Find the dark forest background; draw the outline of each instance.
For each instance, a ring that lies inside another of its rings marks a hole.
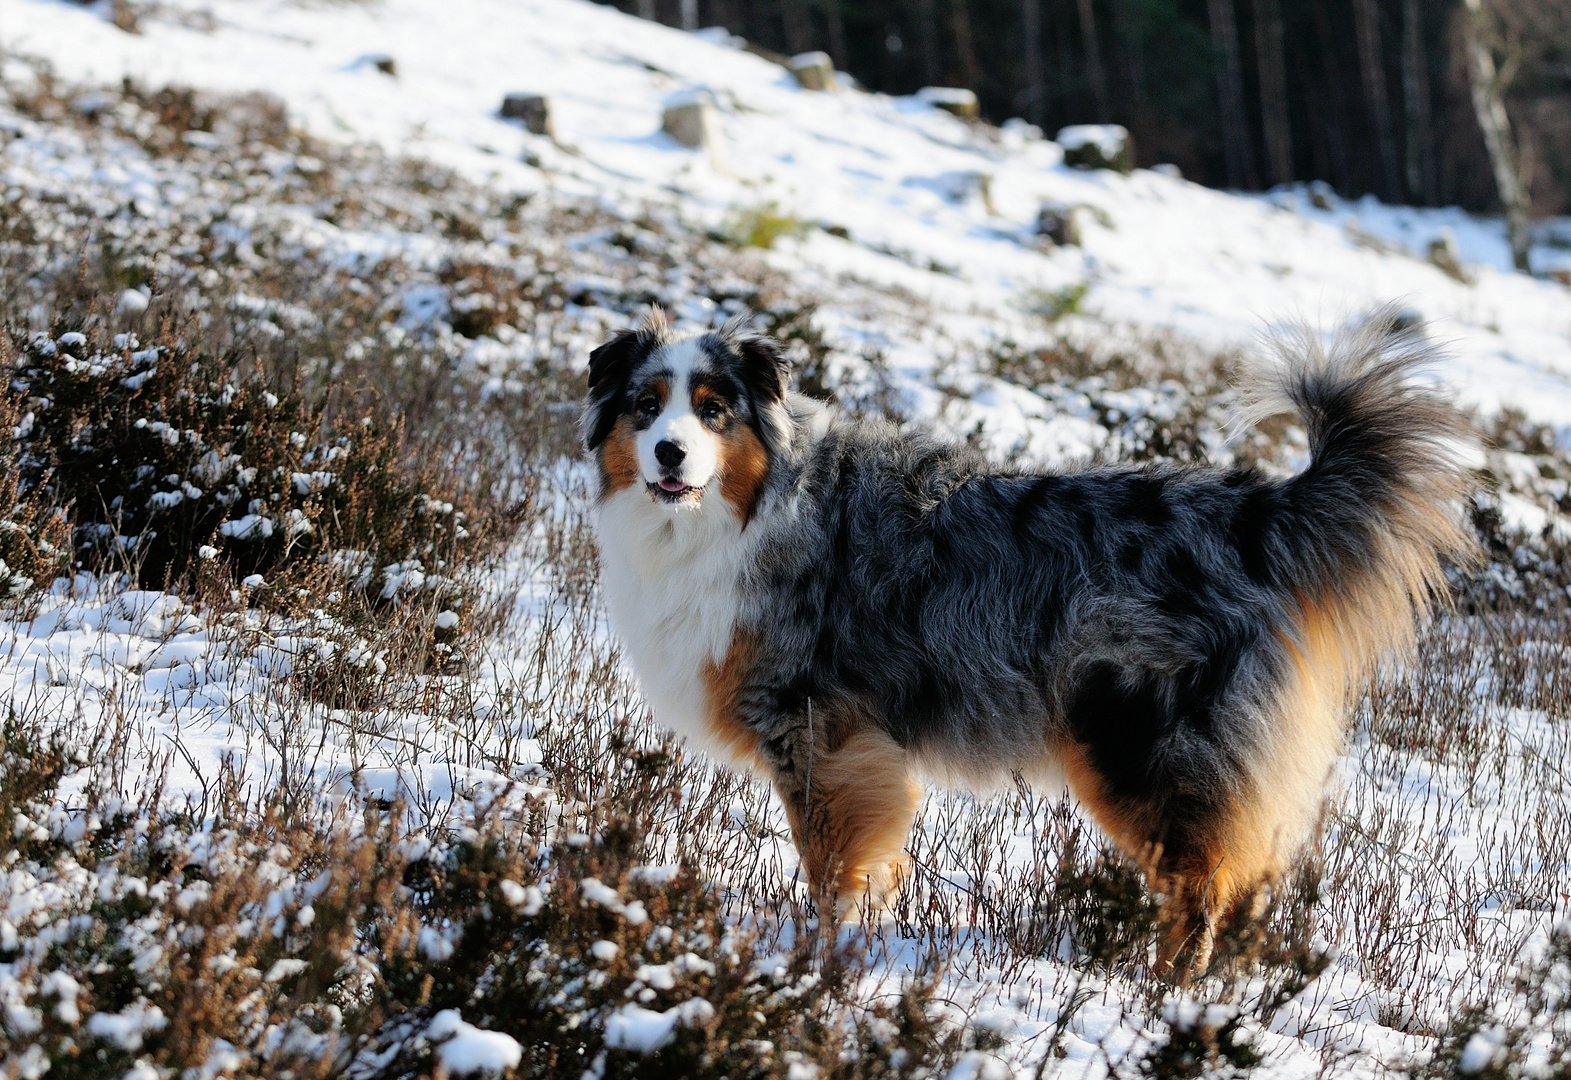
[[[680,27],[720,25],[760,46],[787,54],[822,48],[867,88],[902,95],[925,85],[961,86],[977,92],[985,119],[1025,117],[1051,134],[1070,122],[1116,122],[1131,130],[1138,164],[1176,163],[1189,178],[1214,186],[1256,190],[1295,180],[1324,180],[1349,197],[1371,192],[1387,201],[1496,210],[1502,208],[1501,163],[1514,169],[1534,217],[1571,210],[1571,0],[616,0],[624,10]],[[1489,144],[1490,92],[1505,111],[1504,143]]]

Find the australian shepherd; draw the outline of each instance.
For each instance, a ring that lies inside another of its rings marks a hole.
[[[609,613],[657,721],[727,761],[769,777],[783,803],[815,897],[831,911],[882,897],[898,879],[924,776],[985,785],[1012,774],[1058,777],[1165,897],[1164,964],[1204,962],[1219,918],[1255,899],[1280,875],[1313,824],[1354,691],[1376,658],[1408,644],[1429,600],[1444,590],[1444,561],[1469,557],[1473,543],[1458,511],[1467,483],[1465,422],[1410,379],[1431,350],[1381,317],[1325,346],[1307,329],[1286,336],[1244,393],[1254,419],[1296,409],[1308,431],[1312,460],[1300,474],[1274,479],[1251,469],[1157,466],[1033,472],[994,466],[965,445],[847,414],[793,392],[782,347],[736,326],[683,338],[656,312],[592,351],[582,434],[599,468],[597,531]]]

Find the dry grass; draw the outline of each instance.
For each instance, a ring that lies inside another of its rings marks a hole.
[[[0,215],[0,297],[13,380],[0,401],[0,426],[33,425],[0,456],[11,646],[40,610],[95,603],[90,591],[44,598],[39,589],[69,560],[177,589],[227,665],[265,665],[265,698],[224,706],[233,757],[217,765],[194,745],[212,729],[175,728],[130,668],[75,698],[13,698],[0,768],[0,871],[8,897],[48,897],[0,924],[0,1053],[9,1074],[174,1076],[229,1065],[245,1076],[415,1077],[443,1068],[429,1022],[445,1009],[520,1040],[519,1076],[936,1076],[1006,1058],[1030,1074],[1213,1075],[1272,1066],[1288,1035],[1325,1070],[1518,1076],[1565,1067],[1564,936],[1551,933],[1571,893],[1569,584],[1563,545],[1504,527],[1498,492],[1558,508],[1571,463],[1550,433],[1507,418],[1494,428],[1490,483],[1475,516],[1492,558],[1405,661],[1362,696],[1323,832],[1264,917],[1229,929],[1213,972],[1180,995],[1153,976],[1155,900],[1069,801],[1021,783],[989,796],[931,791],[909,845],[914,867],[887,920],[829,933],[813,918],[780,809],[764,785],[717,769],[651,729],[599,607],[585,470],[574,462],[578,373],[587,344],[642,302],[691,303],[716,317],[751,307],[795,352],[804,389],[857,409],[898,410],[876,347],[858,364],[825,342],[812,303],[758,264],[655,210],[626,221],[587,206],[519,204],[435,170],[311,143],[265,98],[230,103],[175,89],[123,88],[92,109],[48,78],[11,95],[18,116],[210,186],[167,217],[135,213],[104,190],[9,192]],[[1228,440],[1230,358],[1146,338],[1091,349],[1065,324],[1051,345],[955,356],[955,369],[1025,385],[1106,430],[1106,458],[1293,462],[1302,445],[1285,425],[1243,445]],[[350,264],[310,222],[437,239]],[[669,1015],[670,1041],[648,1055],[606,1042],[631,1007]],[[218,533],[253,502],[278,522],[297,509],[314,531],[250,541]],[[209,450],[256,472],[228,503],[195,476]],[[338,446],[339,480],[297,487]],[[202,491],[153,513],[147,501],[184,483]],[[123,290],[145,287],[147,311],[128,311]],[[346,578],[340,553],[366,552]],[[273,592],[240,584],[260,570]]]
[[[378,808],[361,800],[288,807],[273,799],[250,803],[231,777],[212,812],[198,818],[94,797],[67,811],[51,803],[53,788],[73,770],[60,750],[31,743],[14,727],[7,730],[4,817],[20,825],[0,847],[11,881],[26,873],[51,902],[15,918],[1,944],[10,1006],[0,1044],[11,1067],[69,1077],[117,1076],[138,1067],[164,1076],[191,1069],[265,1077],[410,1077],[440,1072],[441,1041],[426,1034],[442,1010],[459,1008],[472,1024],[513,1034],[525,1048],[520,1075],[719,1076],[783,1077],[808,1062],[828,1076],[931,1075],[958,1039],[935,1034],[918,985],[890,1004],[866,1007],[855,994],[856,959],[802,951],[762,964],[757,937],[724,917],[715,894],[687,871],[642,865],[652,819],[680,797],[662,763],[624,745],[621,778],[575,819],[592,833],[567,833],[553,813],[549,789],[529,784],[503,786],[465,804],[434,843],[408,828],[404,807]],[[654,1057],[618,1042],[616,1018],[632,1008],[670,1012],[673,1022]]]

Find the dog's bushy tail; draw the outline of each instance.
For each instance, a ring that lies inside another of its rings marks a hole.
[[[1447,597],[1444,564],[1476,559],[1476,542],[1461,505],[1471,485],[1467,459],[1476,440],[1464,418],[1449,404],[1413,382],[1415,371],[1435,363],[1437,351],[1417,334],[1396,332],[1395,309],[1383,308],[1359,326],[1341,333],[1327,347],[1311,329],[1300,326],[1273,339],[1277,364],[1258,371],[1245,387],[1246,417],[1258,418],[1296,410],[1308,430],[1310,466],[1278,487],[1267,553],[1273,577],[1297,596],[1308,634],[1333,641],[1354,676],[1378,655],[1410,644],[1418,618],[1434,597]]]

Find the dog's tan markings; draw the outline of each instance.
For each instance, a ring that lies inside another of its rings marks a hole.
[[[794,773],[775,778],[810,883],[823,912],[845,918],[866,902],[876,906],[885,901],[905,874],[909,861],[904,849],[921,795],[906,754],[885,732],[869,725],[852,726],[818,715],[812,742],[810,791],[807,779],[808,746],[805,729],[796,748]]]
[[[1173,974],[1181,983],[1204,970],[1213,954],[1216,931],[1244,905],[1250,905],[1250,914],[1259,914],[1251,899],[1259,894],[1259,879],[1246,879],[1234,872],[1231,855],[1223,846],[1198,853],[1169,865],[1160,863],[1155,871],[1148,871],[1154,889],[1164,895],[1160,915],[1162,931],[1157,960],[1158,970]]]
[[[1107,796],[1102,776],[1092,763],[1086,750],[1074,742],[1065,742],[1058,750],[1058,756],[1070,789],[1076,799],[1092,816],[1105,833],[1124,851],[1143,863],[1148,860],[1144,850],[1151,846],[1152,822],[1138,808]]]
[[[1386,634],[1388,612],[1347,604],[1357,596],[1357,589],[1323,603],[1300,595],[1294,622],[1276,630],[1287,660],[1273,696],[1265,703],[1259,730],[1248,749],[1246,781],[1234,795],[1234,808],[1221,849],[1227,870],[1226,886],[1217,893],[1227,906],[1213,909],[1222,915],[1253,897],[1285,873],[1302,837],[1309,832],[1320,810],[1325,781],[1344,736],[1346,715],[1355,680],[1362,678],[1371,645],[1364,633]]]
[[[921,796],[903,750],[879,729],[855,726],[841,718],[818,715],[811,747],[804,731],[798,743],[794,770],[774,776],[817,900],[844,914],[866,900],[879,901],[896,885],[908,862],[903,849]],[[762,767],[758,735],[743,723],[737,709],[739,695],[756,661],[757,642],[751,634],[738,630],[724,659],[705,666],[703,677],[708,700],[707,725],[710,742],[736,765]],[[811,776],[811,795],[805,790]]]
[[[1141,866],[1153,891],[1164,894],[1161,916],[1163,934],[1158,953],[1159,967],[1180,972],[1204,966],[1210,955],[1216,926],[1257,891],[1269,871],[1262,863],[1255,835],[1238,827],[1252,801],[1235,797],[1227,810],[1219,814],[1208,835],[1192,837],[1187,851],[1165,850],[1162,841],[1163,820],[1159,808],[1109,796],[1103,779],[1084,749],[1069,741],[1059,749],[1059,758],[1074,796],[1115,843]]]
[[[746,424],[730,424],[718,436],[718,470],[721,476],[721,495],[734,509],[745,525],[750,521],[755,511],[769,468],[768,454],[755,432]]]
[[[758,735],[742,722],[737,706],[740,691],[756,660],[757,643],[751,634],[740,630],[734,634],[728,653],[718,662],[706,662],[702,675],[707,697],[707,727],[711,744],[727,755],[733,763],[746,767],[755,767],[758,763]]]
[[[654,393],[658,400],[661,408],[663,409],[668,400],[670,389],[668,380],[661,378],[657,378],[650,381],[646,389],[650,392]]]
[[[718,401],[723,405],[727,405],[722,395],[717,392],[714,388],[704,383],[698,383],[691,392],[691,406],[695,414],[699,414],[704,405],[710,401]]]
[[[640,478],[633,421],[630,416],[624,415],[618,418],[611,431],[601,446],[599,458],[602,475],[602,498],[606,498],[637,483]]]
[[[1313,804],[1297,808],[1305,825],[1318,807],[1320,789],[1342,740],[1350,695],[1364,675],[1369,659],[1364,642],[1348,640],[1348,619],[1337,611],[1338,604],[1319,603],[1300,597],[1300,611],[1294,627],[1278,632],[1290,661],[1273,704],[1278,715],[1269,723],[1270,737],[1259,747],[1258,760],[1252,762],[1256,786],[1265,791],[1300,789],[1314,794]]]

